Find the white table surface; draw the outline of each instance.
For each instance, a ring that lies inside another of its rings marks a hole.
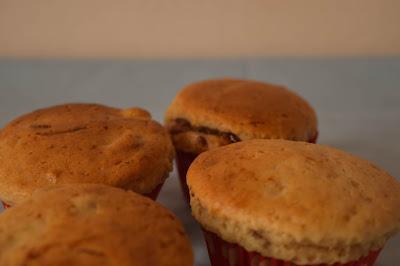
[[[95,102],[122,107],[139,106],[149,109],[157,120],[162,121],[163,113],[177,91],[188,82],[214,77],[229,76],[262,80],[287,85],[311,102],[318,112],[320,133],[319,142],[337,147],[375,162],[398,178],[400,174],[400,139],[400,58],[387,58],[312,59],[302,58],[292,59],[288,58],[233,60],[210,60],[150,61],[98,60],[22,60],[0,59],[0,126],[18,115],[40,107],[66,102]],[[209,265],[207,256],[199,230],[182,200],[175,173],[172,173],[162,191],[159,201],[177,214],[184,224],[192,239],[196,257],[196,266]],[[377,266],[400,266],[400,237],[397,236],[389,242],[379,259]]]

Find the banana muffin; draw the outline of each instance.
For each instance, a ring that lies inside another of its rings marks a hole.
[[[212,266],[316,265],[355,266],[372,266],[386,241],[400,229],[400,183],[386,172],[367,161],[327,146],[284,140],[250,140],[225,146],[205,152],[198,156],[189,169],[188,174],[192,211],[194,216],[204,229]]]
[[[0,217],[0,265],[15,266],[40,266],[96,266],[100,265],[109,266],[147,266],[151,265],[164,266],[193,266],[193,257],[190,243],[181,224],[171,212],[147,197],[142,196],[136,193],[108,186],[96,184],[69,184],[67,185],[51,186],[35,191],[32,196],[21,203],[6,210]]]
[[[306,101],[293,92],[281,86],[248,80],[230,79],[216,79],[203,81],[188,85],[179,92],[167,110],[165,118],[165,124],[171,135],[177,154],[177,164],[185,199],[189,199],[186,181],[186,171],[196,156],[202,152],[225,145],[249,139],[284,139],[311,142],[315,142],[318,134],[316,113]]]
[[[148,112],[139,108],[119,109],[97,104],[64,104],[35,111],[17,118],[4,127],[0,132],[0,199],[7,205],[14,205],[31,195],[34,190],[49,185],[71,183],[99,183],[127,189],[155,198],[172,168],[174,149],[168,133],[161,125],[152,120]]]

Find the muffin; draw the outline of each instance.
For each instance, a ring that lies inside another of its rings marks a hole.
[[[196,156],[202,152],[218,147],[244,140],[255,139],[285,139],[310,142],[315,142],[318,134],[316,114],[311,106],[299,96],[285,88],[280,86],[248,80],[227,79],[201,81],[190,85],[179,92],[166,112],[165,121],[166,126],[171,135],[177,154],[177,166],[185,198],[189,200],[188,190],[186,183],[186,171]]]
[[[0,265],[15,266],[23,265],[60,266],[66,265],[84,266],[95,265],[114,266],[127,265],[144,266],[154,265],[165,266],[193,266],[193,259],[190,244],[181,224],[172,213],[150,199],[133,192],[98,184],[67,184],[69,185],[51,186],[34,192],[32,196],[25,201],[5,211],[0,217]]]
[[[188,183],[190,190],[192,213],[204,230],[212,266],[312,265],[359,266],[372,266],[385,242],[400,229],[400,184],[396,179],[367,161],[327,146],[283,140],[262,140],[258,139],[240,142],[208,151],[198,156],[189,169],[188,174]]]
[[[15,205],[31,195],[34,190],[48,185],[72,183],[100,183],[134,191],[155,198],[172,168],[174,149],[168,133],[161,125],[151,119],[150,114],[146,111],[138,108],[120,109],[94,104],[65,104],[35,111],[20,117],[11,122],[0,131],[0,199],[7,205]]]

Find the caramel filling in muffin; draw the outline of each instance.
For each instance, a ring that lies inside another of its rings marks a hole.
[[[193,131],[205,134],[218,136],[223,138],[227,141],[225,142],[233,143],[241,141],[241,139],[236,135],[230,132],[222,132],[216,129],[201,126],[197,127],[191,125],[191,124],[188,120],[180,118],[177,119],[175,119],[170,127],[170,133],[173,134],[181,133],[191,131]]]
[[[197,154],[208,150],[214,148],[242,141],[235,133],[229,132],[220,131],[216,129],[203,126],[196,126],[192,125],[189,121],[183,118],[176,118],[169,123],[168,128],[169,132],[172,136],[172,139],[176,148],[182,151]],[[318,132],[315,132],[311,138],[307,141],[310,143],[316,143]]]
[[[181,150],[188,152],[196,153],[200,153],[209,149],[230,144],[241,141],[241,139],[236,135],[230,132],[222,132],[218,130],[202,126],[193,126],[188,120],[181,118],[177,118],[171,122],[171,123],[168,127],[169,131],[172,136],[173,141],[176,147]]]

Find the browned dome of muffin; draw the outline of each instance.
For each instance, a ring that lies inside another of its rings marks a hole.
[[[229,242],[237,243],[249,251],[255,251],[264,256],[293,262],[299,265],[331,265],[338,262],[345,263],[356,260],[373,251],[381,249],[387,240],[400,229],[400,183],[386,172],[378,168],[369,162],[333,148],[326,146],[286,140],[249,140],[214,149],[200,154],[188,169],[188,180],[193,214],[203,227]]]
[[[284,139],[304,141],[310,141],[317,136],[317,119],[314,110],[306,101],[296,94],[281,86],[256,81],[235,79],[217,79],[203,81],[191,84],[180,91],[167,110],[165,121],[167,127],[172,135],[175,146],[180,150],[188,152],[197,153],[216,147],[225,145],[240,140],[245,140],[257,138],[276,139]]]
[[[35,189],[54,184],[75,183],[100,183],[132,190],[139,193],[148,193],[164,181],[172,167],[172,162],[174,155],[173,147],[168,133],[161,125],[151,119],[150,114],[146,111],[138,108],[120,109],[94,104],[66,104],[38,110],[17,118],[0,131],[0,199],[6,203],[13,205],[19,202],[31,194]]]
[[[70,184],[68,185],[53,186],[34,192],[32,196],[22,203],[5,211],[0,217],[0,265],[15,266],[27,265],[54,266],[96,266],[100,265],[109,266],[145,266],[154,265],[161,266],[193,266],[193,256],[189,240],[186,235],[181,224],[171,212],[155,202],[138,194],[107,186],[94,184]]]

